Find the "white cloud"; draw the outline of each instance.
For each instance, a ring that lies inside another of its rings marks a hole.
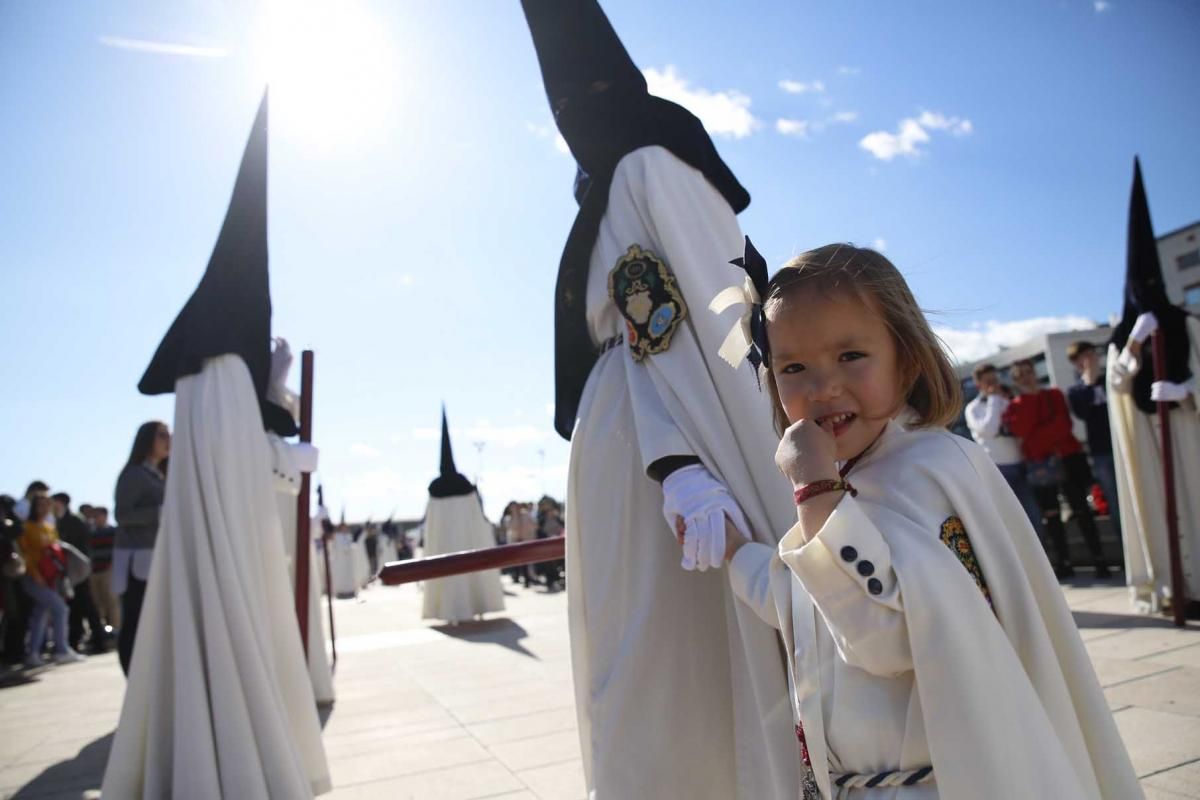
[[[351,444],[349,448],[350,453],[356,456],[367,458],[378,458],[382,453],[376,448],[365,443],[357,442]]]
[[[839,75],[850,76],[861,74],[861,68],[842,65],[837,68],[837,72]]]
[[[829,121],[833,123],[841,123],[843,124],[855,122],[858,118],[859,114],[855,111],[842,111],[834,114]]]
[[[778,85],[781,90],[790,94],[821,93],[825,91],[825,86],[823,82],[819,80],[808,82],[785,79],[779,81]]]
[[[736,90],[713,91],[703,88],[690,86],[687,80],[678,75],[674,66],[668,64],[662,71],[652,68],[643,70],[650,94],[678,103],[698,117],[710,133],[739,139],[750,136],[761,124],[750,111],[751,99],[746,95]]]
[[[881,253],[885,251],[887,247],[887,243],[885,239],[881,238],[877,238],[872,241],[871,248]]]
[[[1112,5],[1111,3],[1104,0],[1094,0],[1093,5],[1094,11],[1099,14],[1107,11],[1111,9]]]
[[[228,55],[227,51],[221,48],[190,45],[178,43],[162,42],[103,35],[96,40],[104,46],[125,50],[160,55],[211,58],[222,58]]]
[[[896,134],[880,131],[872,132],[861,139],[859,145],[880,160],[890,161],[898,155],[915,156],[919,154],[918,145],[929,142],[929,136],[921,125],[913,118],[901,120]]]
[[[918,118],[918,123],[927,129],[942,130],[948,131],[955,135],[960,136],[970,134],[973,130],[972,122],[956,117],[947,117],[937,112],[923,111]]]
[[[934,323],[931,328],[946,343],[954,360],[960,363],[971,362],[991,355],[1006,347],[1018,345],[1036,336],[1051,333],[1094,328],[1095,324],[1091,319],[1077,315],[1066,315],[1057,317],[1042,317],[1004,322],[993,320],[972,324],[969,328],[961,329]]]
[[[880,160],[889,161],[899,156],[914,158],[924,153],[920,146],[930,142],[929,130],[948,132],[956,136],[966,136],[974,130],[970,120],[944,115],[938,112],[922,111],[918,117],[901,119],[895,133],[875,131],[860,139],[859,145]]]
[[[527,121],[525,124],[527,130],[539,139],[549,139],[553,140],[553,144],[556,151],[564,155],[569,155],[570,151],[566,142],[555,126],[551,125],[541,125]]]
[[[776,120],[775,126],[778,133],[789,136],[801,138],[807,137],[809,128],[809,123],[804,120],[787,119],[781,118]]]

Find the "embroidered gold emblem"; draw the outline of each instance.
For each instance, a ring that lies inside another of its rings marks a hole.
[[[627,342],[634,361],[642,361],[646,355],[667,351],[674,332],[687,314],[686,305],[667,264],[652,252],[632,244],[621,257],[609,275],[608,286],[610,297],[626,321]]]
[[[975,554],[963,522],[956,516],[950,516],[941,525],[940,537],[942,541],[962,564],[975,581],[988,604],[992,607],[992,601],[986,580]]]

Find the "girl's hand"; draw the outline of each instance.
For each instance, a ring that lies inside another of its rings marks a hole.
[[[725,521],[725,528],[726,540],[724,556],[724,561],[728,562],[732,559],[741,546],[749,542],[727,515]],[[675,533],[677,541],[682,548],[686,530],[686,525],[682,517],[676,516]]]
[[[835,436],[810,419],[800,419],[785,431],[778,447],[775,459],[777,465],[794,486],[798,486],[820,480],[837,478]]]

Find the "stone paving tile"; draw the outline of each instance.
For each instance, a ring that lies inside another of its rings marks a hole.
[[[488,747],[493,756],[514,772],[580,759],[580,746],[576,731],[572,729],[541,736],[494,744]]]
[[[490,721],[468,724],[465,728],[480,741],[486,745],[517,741],[527,738],[568,731],[578,740],[576,729],[577,717],[574,705],[568,707]]]
[[[1133,661],[1124,659],[1106,658],[1093,658],[1092,662],[1101,686],[1107,688],[1148,676],[1162,673],[1176,669],[1175,665],[1165,664],[1149,661]]]
[[[395,746],[382,753],[375,751],[351,755],[341,754],[330,762],[334,786],[346,786],[360,783],[404,776],[452,766],[477,763],[489,760],[489,753],[480,743],[460,732],[457,737],[433,741],[415,742]]]
[[[1200,668],[1200,641],[1196,644],[1166,651],[1156,653],[1141,660],[1145,663],[1151,663],[1195,667]]]
[[[497,761],[482,761],[463,767],[455,767],[365,783],[342,786],[322,797],[332,800],[422,800],[469,800],[492,797],[526,788],[521,781]]]
[[[1110,704],[1138,706],[1142,708],[1200,717],[1200,668],[1188,667],[1173,667],[1167,672],[1125,682],[1106,691]],[[1200,719],[1194,723],[1200,728]]]
[[[1151,800],[1155,795],[1173,800],[1177,798],[1200,798],[1200,759],[1151,776],[1145,779],[1142,784],[1147,792],[1147,800]]]
[[[1198,632],[1196,628],[1177,629],[1169,626],[1132,628],[1115,635],[1087,641],[1086,645],[1089,653],[1093,658],[1104,657],[1133,660],[1143,657],[1151,657],[1156,654],[1193,644],[1198,641]]]
[[[574,759],[563,763],[521,771],[516,774],[534,793],[541,800],[584,800],[587,794],[581,759]]]
[[[1200,758],[1200,727],[1194,717],[1135,707],[1129,707],[1115,713],[1114,717],[1138,776],[1146,777]]]

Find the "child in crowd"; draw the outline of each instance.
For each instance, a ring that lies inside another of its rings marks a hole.
[[[960,383],[899,271],[878,252],[842,244],[825,246],[794,258],[760,292],[759,324],[744,325],[768,386],[782,439],[775,460],[794,486],[799,520],[775,549],[748,540],[727,523],[731,581],[739,598],[782,632],[787,649],[805,799],[922,800],[929,798],[1135,798],[1143,795],[1067,605],[1025,512],[993,462],[979,445],[943,430],[961,408]],[[758,258],[748,243],[745,265]]]

